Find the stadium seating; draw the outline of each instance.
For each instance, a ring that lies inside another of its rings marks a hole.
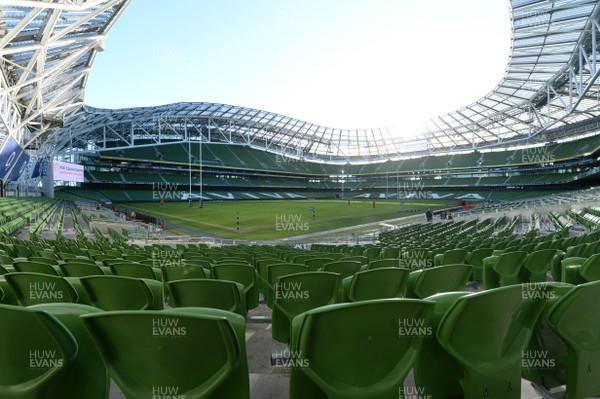
[[[292,274],[279,277],[276,282],[275,295],[273,304],[272,323],[272,335],[275,340],[282,342],[289,342],[290,336],[291,323],[295,316],[307,311],[318,307],[332,304],[337,301],[338,293],[338,287],[340,283],[339,275],[336,273],[318,272],[305,272]]]
[[[249,380],[245,342],[245,319],[241,316],[224,310],[204,308],[187,308],[161,311],[121,311],[82,315],[84,323],[98,348],[111,376],[128,397],[150,397],[159,390],[161,394],[216,399],[249,399]]]
[[[295,367],[291,367],[290,386],[290,399],[321,398],[347,398],[352,397],[366,399],[397,398],[402,391],[404,380],[411,368],[424,337],[417,334],[399,334],[398,322],[408,320],[419,320],[427,327],[433,307],[431,303],[419,300],[397,299],[385,299],[332,305],[317,308],[303,313],[294,318],[292,325],[291,352]]]

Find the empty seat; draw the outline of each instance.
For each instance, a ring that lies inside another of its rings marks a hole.
[[[108,395],[109,382],[105,369],[99,356],[87,333],[81,327],[78,315],[91,313],[99,310],[87,306],[79,305],[55,304],[51,305],[39,305],[28,308],[0,304],[0,323],[3,327],[0,331],[0,350],[2,357],[0,364],[0,397],[8,399],[62,398],[69,399],[85,398],[96,399],[105,399]]]
[[[258,307],[259,295],[256,272],[252,266],[248,265],[241,265],[221,264],[212,267],[212,274],[215,279],[235,281],[243,285],[244,287],[246,299],[245,299],[247,308],[252,309]]]
[[[403,388],[404,379],[410,370],[415,359],[424,336],[399,329],[399,322],[417,320],[427,327],[433,306],[429,302],[412,299],[384,299],[323,306],[300,314],[293,320],[291,350],[290,399],[323,398],[353,398],[370,399],[399,398]]]
[[[138,263],[127,263],[123,264],[111,264],[110,267],[112,274],[117,275],[131,277],[151,279],[159,280],[161,276],[160,272],[151,267],[147,265],[143,265]]]
[[[594,281],[576,286],[568,292],[550,309],[548,318],[550,326],[565,343],[568,351],[565,361],[566,371],[566,398],[580,399],[600,395],[600,379],[598,378],[600,369],[600,303],[598,299],[600,295],[600,281]]]
[[[364,269],[389,268],[387,267],[400,267],[400,259],[378,259],[380,260],[375,260],[368,263]]]
[[[472,271],[472,266],[464,264],[458,264],[456,265],[448,265],[438,266],[426,269],[411,272],[408,279],[407,297],[416,298],[424,298],[438,293],[464,290],[467,282]]]
[[[494,250],[491,248],[478,248],[469,253],[465,259],[465,263],[473,266],[472,279],[476,281],[482,281],[483,277],[483,260],[488,257],[492,256]]]
[[[403,269],[395,267],[389,268],[380,268],[358,272],[352,276],[346,278],[342,280],[344,294],[343,299],[347,302],[352,302],[375,299],[390,298],[400,298],[406,295],[408,279],[410,271],[407,269]]]
[[[519,274],[522,262],[528,254],[523,251],[505,252],[498,256],[492,256],[484,259],[483,264],[483,282],[486,289],[496,288],[501,286],[505,286],[519,283]]]
[[[340,281],[338,274],[329,272],[302,272],[283,276],[277,279],[276,283],[272,317],[272,335],[275,340],[282,342],[288,342],[290,337],[290,331],[292,319],[299,314],[314,308],[335,303],[338,295],[338,289]]]
[[[107,311],[118,310],[158,310],[164,308],[164,292],[163,283],[152,279],[144,279],[121,276],[104,276],[88,276],[80,278],[81,284],[88,294],[90,304],[96,307]]]
[[[547,279],[547,272],[550,270],[552,261],[557,251],[553,249],[543,249],[541,250],[533,251],[524,259],[519,274],[519,283],[526,283],[545,282]]]
[[[102,269],[100,266],[87,263],[78,263],[72,262],[66,263],[66,262],[59,265],[60,269],[64,276],[73,277],[78,277],[98,275],[104,275],[107,270],[110,274],[110,269],[106,268],[106,270]]]
[[[15,271],[20,272],[39,273],[52,275],[57,276],[60,274],[57,270],[59,268],[46,263],[42,263],[30,261],[15,261],[13,264]]]
[[[246,316],[245,292],[242,284],[227,280],[199,279],[186,279],[182,280],[170,281],[166,283],[173,307],[204,307],[221,309],[237,313],[243,316]]]
[[[441,304],[448,310],[444,312],[434,310],[433,322],[440,321],[436,328],[438,340],[427,340],[415,366],[415,385],[426,388],[422,394],[431,397],[498,398],[509,399],[521,399],[521,373],[522,355],[528,345],[534,325],[545,304],[544,300],[530,300],[524,293],[524,285],[513,285],[471,294],[455,293],[439,294],[426,299]],[[541,284],[533,290],[545,290]],[[437,344],[442,350],[434,350]]]
[[[245,318],[237,314],[217,309],[201,308],[189,308],[166,311],[121,311],[92,314],[82,316],[87,329],[98,347],[111,376],[128,398],[149,398],[155,395],[169,395],[177,397],[217,399],[249,399],[249,379],[245,343]]]
[[[274,264],[267,267],[267,280],[265,290],[265,294],[267,305],[272,308],[274,300],[275,284],[277,279],[282,276],[297,273],[305,272],[309,271],[308,266],[293,264]]]
[[[440,254],[434,256],[434,265],[436,266],[440,265],[453,264],[457,264],[464,263],[466,258],[468,254],[467,250],[458,248],[460,249],[454,249],[445,251],[444,253]]]
[[[3,275],[15,296],[16,300],[20,305],[25,306],[33,305],[41,303],[53,303],[58,302],[77,303],[80,296],[72,284],[62,277],[38,273],[24,273],[11,273]]]

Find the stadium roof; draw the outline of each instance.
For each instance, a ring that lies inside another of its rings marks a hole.
[[[427,125],[428,131],[424,136],[433,148],[439,148],[492,145],[501,142],[530,139],[553,128],[558,128],[600,116],[597,60],[600,29],[599,21],[600,3],[595,0],[511,0],[512,45],[509,60],[504,77],[495,89],[476,102],[456,111],[431,119]]]
[[[3,0],[0,9],[0,93],[3,106],[0,124],[0,140],[8,133],[14,134],[25,147],[36,148],[46,139],[46,134],[63,126],[64,120],[82,107],[86,81],[96,54],[102,47],[106,34],[114,22],[128,5],[131,0]]]
[[[411,139],[400,139],[388,128],[352,130],[331,128],[264,111],[220,104],[202,103],[182,103],[156,107],[108,110],[85,107],[77,115],[72,115],[75,108],[79,105],[88,70],[97,48],[96,35],[100,39],[129,1],[15,1],[10,2],[26,7],[14,7],[13,29],[21,31],[23,22],[45,17],[45,21],[55,24],[59,17],[48,17],[58,7],[88,7],[85,12],[98,14],[87,20],[77,12],[62,9],[60,14],[73,12],[77,21],[97,22],[81,35],[76,33],[69,37],[66,55],[50,52],[61,59],[84,48],[91,50],[88,58],[83,54],[78,58],[72,73],[33,85],[34,91],[19,90],[25,120],[31,124],[35,119],[55,120],[71,115],[65,126],[45,141],[56,151],[69,147],[91,151],[100,150],[107,140],[120,141],[134,146],[136,137],[153,138],[159,143],[168,132],[181,139],[193,138],[210,141],[241,143],[315,159],[330,160],[373,160],[425,149],[432,151],[449,151],[512,145],[553,139],[557,134],[565,135],[581,125],[600,121],[599,91],[597,62],[600,31],[600,3],[596,0],[513,0],[509,3],[512,32],[511,52],[504,77],[493,90],[476,102],[456,111],[434,118],[427,122],[427,130]],[[22,65],[33,67],[33,53],[22,52],[8,55],[19,70],[29,70]],[[11,38],[9,47],[28,46],[27,35],[22,40]],[[42,25],[34,24],[38,35],[43,35]],[[52,44],[52,34],[48,33],[47,44]],[[20,63],[15,61],[18,54],[22,56]],[[69,26],[79,28],[74,20]],[[1,11],[6,14],[8,7],[4,6]],[[38,10],[35,5],[45,7]]]

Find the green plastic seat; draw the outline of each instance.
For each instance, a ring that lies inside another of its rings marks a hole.
[[[355,261],[351,261],[341,260],[324,264],[321,271],[331,272],[338,273],[342,279],[353,275],[357,272],[361,270],[362,263]]]
[[[119,256],[117,256],[106,254],[96,254],[91,256],[91,258],[95,261],[99,261],[105,263],[103,264],[107,264],[106,261],[115,260],[122,260],[124,259]]]
[[[56,258],[40,257],[30,257],[28,260],[31,262],[43,263],[45,264],[58,266],[58,261]]]
[[[21,272],[17,273],[11,273],[3,275],[15,296],[17,303],[23,306],[28,306],[43,303],[53,303],[58,302],[75,303],[79,302],[80,296],[77,291],[69,281],[63,277],[46,274]]]
[[[594,281],[576,286],[556,302],[549,312],[549,325],[566,344],[568,352],[565,362],[567,379],[565,399],[581,399],[600,395],[600,341],[600,300],[600,281]]]
[[[65,263],[76,263],[93,265],[97,265],[97,263],[93,260],[86,257],[76,256],[72,257],[63,259]]]
[[[465,260],[468,254],[467,250],[460,248],[456,249],[448,250],[440,254],[434,256],[434,266],[444,265],[451,264],[460,264],[465,263]]]
[[[61,322],[47,312],[34,309],[2,304],[0,308],[0,339],[0,397],[7,399],[36,399],[50,397],[45,394],[50,385],[64,373],[64,368],[69,367],[77,356],[78,346],[75,338]]]
[[[135,255],[127,254],[123,256],[124,259],[133,262],[139,262],[143,261],[147,259],[147,256],[139,255]]]
[[[355,256],[346,257],[340,260],[347,261],[352,261],[359,262],[361,265],[361,267],[367,265],[369,262],[368,258],[365,257],[361,255],[353,255]],[[362,249],[361,252],[362,254]]]
[[[323,258],[319,257],[317,258],[313,258],[305,261],[304,264],[308,266],[309,267],[309,271],[317,271],[322,268],[324,264],[332,262],[334,260],[331,258]]]
[[[550,269],[552,261],[557,251],[553,249],[542,249],[530,253],[523,261],[519,275],[519,283],[528,283],[545,282],[547,279],[547,273]]]
[[[167,287],[173,307],[203,307],[221,309],[236,313],[245,316],[247,311],[245,303],[245,294],[243,285],[234,281],[206,279],[185,279],[181,280],[170,281],[166,283]]]
[[[483,277],[483,260],[488,257],[492,256],[494,250],[491,248],[477,248],[469,253],[465,259],[465,263],[473,266],[472,280],[477,281],[482,281]]]
[[[112,378],[128,398],[151,398],[155,395],[169,395],[176,397],[216,399],[249,399],[249,378],[245,345],[245,318],[237,314],[217,309],[201,308],[182,308],[166,311],[116,311],[82,316],[84,323],[98,348]]]
[[[66,262],[59,265],[60,269],[64,276],[73,277],[79,277],[99,275],[105,275],[107,271],[110,275],[110,269],[106,268],[103,270],[101,266],[85,263]]]
[[[338,291],[340,281],[338,273],[324,272],[303,272],[283,276],[277,279],[276,283],[272,317],[272,335],[275,340],[286,343],[289,342],[291,325],[292,319],[299,314],[314,308],[335,303],[337,299]]]
[[[344,302],[354,302],[374,299],[393,298],[401,298],[406,296],[407,285],[410,270],[393,267],[389,268],[378,268],[370,270],[366,270],[358,272],[352,276],[344,278],[342,282],[344,295],[343,296]]]
[[[380,254],[380,258],[383,259],[396,259],[400,258],[400,254],[401,248],[395,247],[385,247],[381,250]]]
[[[292,324],[290,394],[290,399],[398,399],[403,387],[403,383],[412,366],[424,337],[430,332],[428,325],[433,307],[433,303],[412,299],[384,299],[349,303],[328,305],[304,312],[294,318]],[[423,325],[423,330],[403,327],[398,324],[408,322]]]
[[[256,267],[259,286],[259,292],[263,293],[266,297],[266,293],[268,285],[268,266],[276,264],[285,264],[280,259],[272,257],[267,258],[261,258],[256,260]]]
[[[259,302],[259,293],[257,281],[256,271],[251,265],[242,265],[220,264],[212,267],[212,275],[214,279],[235,281],[243,285],[246,297],[245,300],[247,308],[252,309],[257,307]]]
[[[430,302],[438,302],[446,309],[437,326],[437,342],[443,351],[434,351],[435,343],[427,342],[424,350],[415,366],[415,384],[424,388],[423,396],[450,398],[449,397],[521,399],[521,374],[522,354],[526,349],[532,334],[534,325],[546,302],[534,295],[529,298],[523,293],[529,290],[522,285],[513,285],[470,294],[460,293],[441,294],[427,298]],[[542,293],[544,288],[540,285],[532,290],[536,293]]]
[[[425,298],[438,293],[464,290],[467,282],[472,272],[472,266],[464,264],[458,264],[454,265],[444,265],[416,271],[410,272],[407,285],[406,296],[412,298]]]
[[[511,252],[505,252],[498,256],[492,256],[484,259],[483,264],[483,282],[486,289],[496,288],[501,286],[505,286],[519,283],[519,274],[521,265],[527,254],[525,251],[513,251]]]
[[[51,265],[44,263],[35,262],[31,261],[16,261],[12,264],[16,272],[38,273],[47,274],[57,276],[61,274],[57,271],[57,266],[54,267]]]
[[[84,326],[80,315],[101,313],[100,309],[80,304],[53,303],[51,304],[41,304],[28,307],[29,309],[48,313],[58,320],[75,338],[77,345],[77,352],[75,357],[49,384],[44,393],[44,398],[84,399],[106,399],[109,393],[110,381],[106,368],[95,345]]]
[[[522,377],[548,390],[561,386],[566,384],[566,369],[564,359],[566,359],[568,352],[567,348],[564,342],[552,329],[549,324],[549,311],[555,303],[573,288],[574,285],[560,282],[540,283],[546,285],[546,295],[542,298],[545,302],[544,308],[535,325],[532,337],[527,348],[524,352],[522,358]],[[530,284],[525,287],[531,287]]]
[[[364,250],[362,255],[366,257],[371,262],[376,260],[379,259],[381,252],[381,248],[379,247],[369,247]]]
[[[310,271],[309,270],[308,266],[293,264],[275,264],[267,266],[267,280],[265,290],[266,302],[268,307],[272,308],[274,302],[275,284],[278,278],[285,275]]]
[[[151,267],[147,265],[143,265],[138,263],[126,263],[122,264],[111,264],[110,269],[113,275],[132,277],[159,280],[161,276],[160,270]]]
[[[367,267],[363,267],[363,270],[368,270],[380,268],[399,267],[400,267],[400,260],[398,259],[378,259],[380,260],[376,260],[369,262],[369,264],[365,266]]]
[[[186,265],[181,267],[174,266],[168,267],[161,267],[160,269],[162,273],[164,283],[165,282],[185,279],[210,278],[210,270],[198,266],[190,265],[186,263]]]
[[[408,269],[412,271],[420,270],[430,268],[434,266],[432,258],[431,259],[429,251],[425,248],[410,248],[401,252],[400,267]]]
[[[2,290],[3,295],[2,299],[0,303],[12,305],[19,305],[19,302],[17,300],[16,296],[12,290],[12,289],[6,280],[4,276],[5,275],[0,275],[0,290]]]
[[[45,258],[53,260],[58,260],[57,257],[53,251],[49,250],[40,250],[42,251],[37,251],[36,256],[41,258]]]
[[[164,287],[162,283],[152,279],[144,279],[121,276],[103,276],[88,276],[80,278],[81,284],[87,293],[91,305],[98,308],[106,311],[123,310],[159,310],[164,308]]]
[[[430,323],[432,331],[432,336],[424,340],[420,349],[413,368],[415,382],[415,386],[419,389],[420,396],[424,398],[447,398],[452,397],[449,393],[455,393],[457,397],[462,397],[462,391],[460,383],[460,379],[463,375],[460,371],[461,367],[441,346],[435,336],[440,322],[447,311],[454,303],[459,298],[472,293],[469,292],[447,292],[430,296],[425,300],[435,303]],[[435,367],[431,366],[435,363]]]
[[[588,258],[583,258],[577,257],[564,259],[561,263],[562,273],[561,280],[568,283],[577,284],[600,280],[600,255],[596,254]]]

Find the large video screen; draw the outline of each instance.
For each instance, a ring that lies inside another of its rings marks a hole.
[[[54,181],[82,182],[84,182],[84,166],[82,165],[68,163],[57,161],[53,161],[53,175]]]

